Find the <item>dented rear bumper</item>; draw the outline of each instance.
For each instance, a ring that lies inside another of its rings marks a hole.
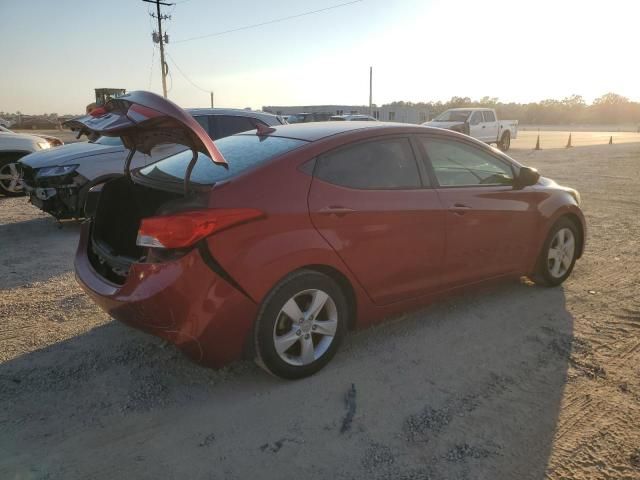
[[[133,263],[122,286],[111,282],[100,275],[90,261],[90,221],[83,225],[75,262],[76,278],[84,290],[100,307],[114,318],[127,324],[163,338],[175,344],[197,362],[217,367],[242,357],[249,338],[258,307],[254,302],[212,270],[196,248],[177,260],[160,263]]]

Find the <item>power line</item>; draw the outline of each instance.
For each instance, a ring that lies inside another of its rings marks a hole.
[[[171,60],[173,64],[182,76],[193,86],[197,89],[210,94],[210,90],[202,88],[192,81],[180,68],[176,62],[171,55],[167,52],[166,53],[167,57]]]
[[[363,2],[365,0],[354,0],[352,1],[320,9],[280,18],[256,24],[249,25],[228,30],[203,35],[174,41],[173,43],[181,43],[206,38],[218,36],[226,34],[258,27],[281,22],[283,21],[319,13],[351,5],[357,3]]]

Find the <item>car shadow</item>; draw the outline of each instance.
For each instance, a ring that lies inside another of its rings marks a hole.
[[[348,336],[336,358],[322,371],[310,378],[290,383],[267,375],[249,362],[238,362],[218,371],[192,364],[170,344],[115,322],[0,364],[0,478],[246,478],[257,475],[261,478],[317,478],[544,479],[572,358],[581,353],[573,338],[573,318],[566,308],[563,290],[508,283],[440,301],[429,308]]]
[[[39,217],[0,225],[0,233],[2,257],[0,261],[0,289],[8,289],[29,283],[45,281],[50,278],[68,272],[72,271],[74,254],[77,246],[79,235],[79,222],[71,221],[60,224],[52,218],[46,217]],[[58,253],[55,255],[48,254],[52,250]]]

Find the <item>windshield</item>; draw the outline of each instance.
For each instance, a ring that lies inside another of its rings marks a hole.
[[[447,110],[432,120],[438,122],[451,122],[458,121],[462,122],[466,121],[472,111],[466,110]]]
[[[291,114],[293,115],[289,115],[287,119],[288,123],[297,123],[304,122],[304,116],[302,115]]]
[[[101,136],[96,140],[89,143],[93,143],[108,146],[122,146],[122,140],[118,137],[111,137]]]
[[[292,150],[308,142],[294,139],[270,136],[261,137],[256,135],[236,135],[220,139],[214,142],[216,146],[228,163],[230,168],[226,169],[213,163],[209,157],[202,153],[198,153],[198,159],[192,171],[191,178],[192,183],[210,185],[230,178],[245,170],[262,163],[274,157]],[[149,179],[163,182],[178,183],[183,182],[187,166],[192,158],[192,150],[186,150],[138,170],[139,174]]]

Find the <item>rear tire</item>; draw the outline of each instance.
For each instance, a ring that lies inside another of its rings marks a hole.
[[[532,277],[535,282],[544,286],[553,287],[560,285],[568,278],[574,267],[577,257],[581,241],[580,232],[574,223],[566,217],[561,217],[552,227],[543,245],[537,264],[536,271]]]
[[[505,131],[507,132],[504,132],[499,143],[498,144],[499,149],[504,152],[508,151],[510,147],[510,140],[511,140],[509,131]]]
[[[258,365],[273,375],[287,379],[298,379],[312,375],[324,367],[334,356],[346,332],[349,312],[347,300],[339,285],[328,276],[311,270],[300,270],[283,279],[266,297],[259,312],[255,329],[255,360]]]
[[[0,154],[0,194],[10,197],[22,196],[25,193],[21,182],[21,176],[17,162],[26,153],[9,153],[5,154]]]

